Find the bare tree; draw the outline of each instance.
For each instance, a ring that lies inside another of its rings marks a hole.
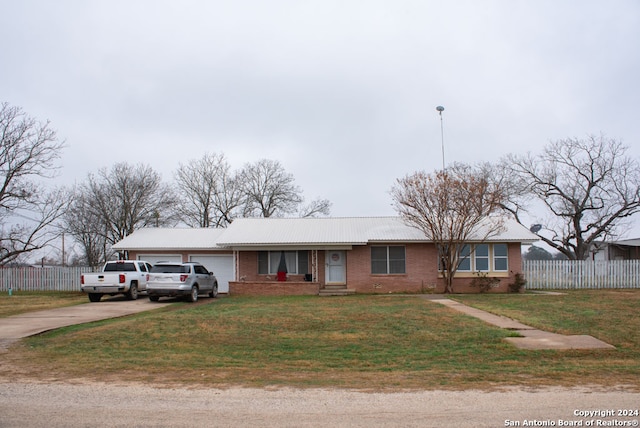
[[[263,217],[282,216],[296,212],[298,207],[303,201],[301,189],[295,185],[293,176],[285,171],[278,161],[264,159],[255,163],[246,165],[240,175],[242,183],[244,196],[244,207],[243,216],[248,217]]]
[[[230,167],[223,154],[206,153],[203,157],[190,161],[186,164],[180,164],[175,174],[176,185],[181,202],[177,210],[179,218],[188,225],[198,227],[223,227],[231,223],[236,215],[236,211],[242,203],[242,192],[237,177],[231,172]]]
[[[110,250],[110,246],[107,239],[108,233],[107,225],[99,211],[93,208],[92,203],[92,195],[88,193],[83,193],[79,190],[74,192],[74,196],[64,214],[65,231],[71,235],[82,248],[82,256],[79,256],[79,261],[86,265],[96,268],[105,261],[110,259],[113,254]]]
[[[225,227],[231,223],[240,213],[244,199],[243,189],[241,181],[237,172],[233,173],[227,168],[221,177],[221,181],[218,183],[219,189],[215,196],[215,207],[217,211],[216,220],[216,227]]]
[[[418,172],[398,180],[391,193],[395,208],[406,223],[419,229],[437,246],[441,270],[445,284],[445,293],[453,293],[453,279],[462,260],[460,253],[461,247],[470,241],[482,242],[503,230],[503,221],[498,217],[491,215],[498,211],[502,203],[503,191],[499,184],[488,175],[488,170],[479,167],[475,168],[461,164],[456,164],[450,168],[430,174]]]
[[[308,217],[316,217],[321,215],[326,216],[330,215],[330,211],[332,203],[328,200],[324,199],[316,199],[305,205],[302,205],[299,211],[299,217],[305,218]]]
[[[24,113],[20,108],[11,106],[7,103],[1,103],[0,112],[0,266],[12,261],[20,256],[41,249],[56,237],[52,227],[62,214],[62,209],[67,199],[61,196],[62,190],[46,191],[35,179],[50,179],[56,175],[58,167],[56,163],[65,144],[57,140],[56,132],[50,128],[49,122],[42,123]]]
[[[503,208],[513,214],[517,221],[523,224],[524,213],[540,208],[547,213],[536,220],[544,227],[538,234],[541,240],[571,259],[583,260],[587,258],[592,247],[596,241],[617,237],[626,224],[625,220],[640,210],[640,168],[638,161],[625,155],[628,149],[618,141],[600,136],[590,136],[585,139],[565,139],[548,144],[539,155],[528,154],[524,156],[508,155],[501,164],[505,176],[509,176],[515,190]]]
[[[174,197],[170,188],[162,183],[161,176],[150,167],[142,164],[134,166],[126,163],[118,163],[109,170],[102,168],[95,174],[89,174],[86,182],[78,186],[76,212],[68,217],[67,228],[80,243],[91,252],[86,254],[87,258],[100,252],[106,259],[110,254],[110,247],[139,228],[148,227],[156,227],[175,224],[171,213]],[[79,229],[74,230],[75,224],[69,220],[84,215],[86,222],[77,225]],[[90,242],[82,240],[89,234],[101,236]],[[104,241],[109,248],[101,251],[97,249]]]

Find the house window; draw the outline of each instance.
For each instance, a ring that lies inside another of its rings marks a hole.
[[[268,274],[269,272],[269,252],[265,251],[259,251],[258,254],[258,273],[261,274]]]
[[[459,247],[459,263],[457,271],[462,272],[487,272],[491,271],[498,272],[504,272],[508,271],[508,248],[507,244],[466,244]],[[442,265],[441,263],[438,270],[442,271]]]
[[[471,272],[471,260],[470,256],[471,246],[467,244],[462,246],[459,251],[459,256],[460,262],[457,270],[462,271]]]
[[[474,256],[475,266],[475,271],[489,271],[489,244],[480,244],[475,246]]]
[[[406,272],[405,267],[405,246],[371,246],[371,274],[403,274]]]
[[[307,274],[309,270],[308,251],[304,250],[299,251],[284,251],[284,255],[286,264],[287,272],[291,274]],[[277,274],[283,251],[258,251],[258,274]]]
[[[493,244],[494,267],[493,271],[508,271],[508,248],[507,244]]]

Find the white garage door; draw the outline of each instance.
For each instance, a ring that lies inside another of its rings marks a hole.
[[[138,260],[142,260],[154,264],[160,262],[173,262],[182,263],[182,256],[178,254],[138,254]]]
[[[214,273],[218,282],[219,292],[224,293],[229,293],[229,281],[233,281],[235,277],[233,255],[190,255],[190,261],[197,262],[201,264]]]

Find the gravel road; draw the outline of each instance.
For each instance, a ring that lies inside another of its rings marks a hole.
[[[617,420],[637,427],[638,416],[618,416],[618,410],[632,410],[640,408],[640,394],[619,389],[603,390],[553,388],[533,390],[511,389],[499,391],[435,391],[380,393],[357,392],[345,390],[247,389],[195,389],[155,388],[137,385],[12,383],[0,383],[0,427],[223,427],[493,427],[516,426],[626,426],[605,424]],[[576,425],[562,424],[574,420]],[[610,417],[604,410],[615,412]]]

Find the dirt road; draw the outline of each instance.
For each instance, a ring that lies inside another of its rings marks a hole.
[[[122,386],[99,384],[78,385],[23,383],[0,383],[0,427],[206,427],[475,427],[534,426],[623,426],[605,424],[617,421],[637,426],[638,416],[617,416],[618,410],[632,410],[640,408],[640,394],[618,390],[606,391],[592,391],[586,388],[574,389],[509,390],[498,392],[474,391],[434,391],[387,393],[370,393],[341,390],[247,389],[166,389],[141,386]],[[613,411],[614,415],[604,414],[604,410]],[[567,425],[570,421],[581,425]]]

